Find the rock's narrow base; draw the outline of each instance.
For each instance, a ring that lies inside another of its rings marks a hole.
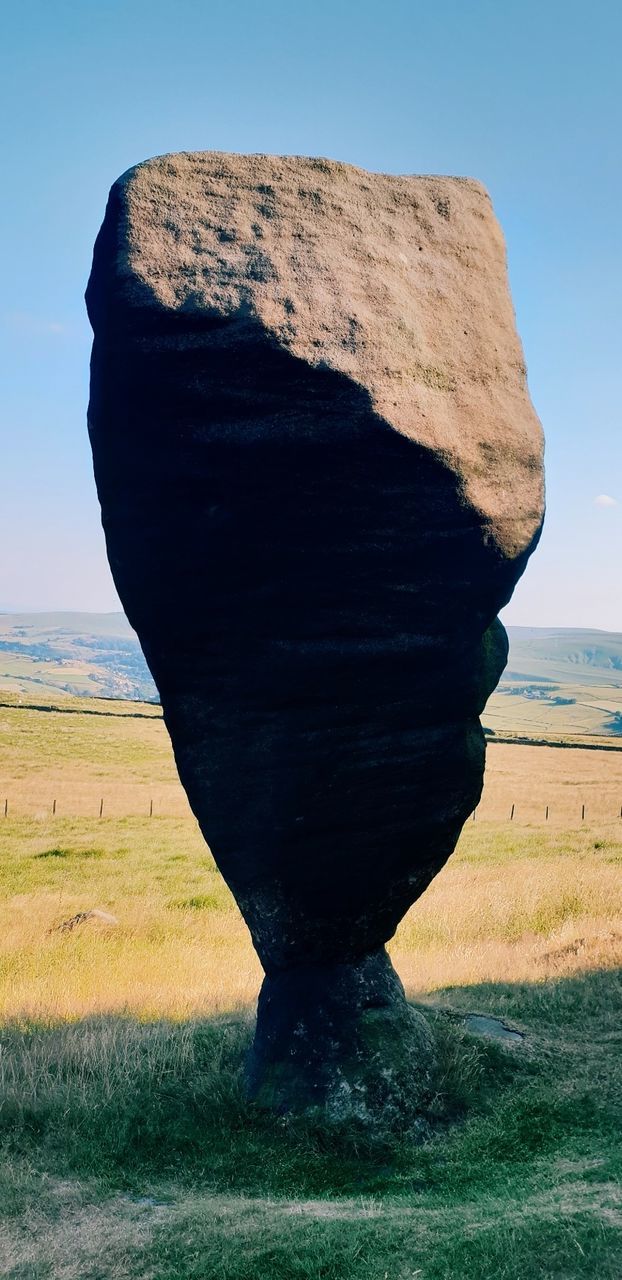
[[[248,1064],[249,1094],[257,1104],[281,1113],[310,1111],[320,1107],[327,1118],[337,1121],[355,1118],[370,1123],[405,1120],[420,1109],[430,1084],[435,1058],[432,1034],[425,1018],[407,1003],[404,990],[384,948],[349,964],[301,967],[266,977],[260,992],[256,1033]]]

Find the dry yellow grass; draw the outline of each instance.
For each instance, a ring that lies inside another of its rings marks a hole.
[[[141,1017],[192,1016],[252,1005],[262,976],[246,927],[206,848],[178,781],[168,738],[157,706],[60,698],[46,711],[9,699],[0,712],[0,1009],[3,1014],[56,1020],[111,1011],[129,1011]],[[621,955],[622,909],[619,863],[622,852],[622,753],[493,744],[489,746],[485,791],[475,819],[467,823],[456,854],[402,923],[390,949],[409,992],[419,995],[452,985],[536,979],[614,963]],[[56,931],[60,922],[95,907],[119,918],[116,927],[89,921],[66,933]],[[9,797],[9,818],[2,818],[2,792]]]
[[[579,827],[582,822],[582,809],[585,805],[585,822],[590,826],[617,821],[622,832],[622,750],[611,751],[500,743],[488,743],[484,793],[475,819],[508,823],[513,803],[515,808],[513,821],[520,825],[545,825],[547,804],[549,808],[548,824],[558,827]]]
[[[245,925],[212,860],[193,819],[99,819],[9,820],[3,824],[0,914],[0,1008],[4,1015],[56,1021],[107,1012],[130,1012],[142,1018],[198,1016],[253,1005],[262,975]],[[420,996],[443,987],[494,981],[530,981],[611,964],[622,957],[622,884],[619,872],[622,848],[616,827],[569,832],[512,830],[477,823],[468,824],[455,855],[404,919],[390,948],[409,993]],[[64,933],[57,925],[94,907],[117,917],[117,926],[89,920]]]
[[[7,799],[10,816],[50,817],[54,806],[57,816],[97,818],[102,801],[105,817],[157,815],[182,818],[190,815],[187,800],[178,780],[170,744],[159,707],[148,704],[56,697],[38,704],[6,694],[0,707],[0,819]],[[579,827],[583,821],[592,825],[622,820],[622,751],[494,743],[488,745],[484,793],[476,814],[476,821],[507,823],[514,805],[513,823],[523,826],[549,824],[558,828]]]
[[[622,879],[620,875],[621,846],[605,834],[595,838],[594,830],[570,842],[570,850],[560,853],[565,838],[532,833],[522,856],[503,856],[499,829],[481,827],[477,834],[467,831],[457,852],[402,923],[391,946],[393,959],[408,990],[419,995],[449,986],[464,986],[490,982],[531,982],[613,965],[622,961]]]

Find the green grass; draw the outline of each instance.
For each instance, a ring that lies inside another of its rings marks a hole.
[[[595,1277],[618,1279],[622,1262],[619,1129],[620,1121],[622,983],[616,970],[540,984],[494,985],[452,993],[454,1011],[429,1010],[440,1046],[438,1071],[423,1114],[412,1126],[379,1132],[354,1124],[329,1128],[313,1119],[267,1116],[245,1101],[241,1072],[251,1029],[246,1017],[155,1024],[110,1017],[57,1026],[6,1026],[0,1036],[2,1072],[0,1131],[5,1229],[0,1261],[17,1260],[4,1274],[15,1278],[85,1275],[92,1279],[149,1275],[153,1280],[317,1278],[338,1280],[417,1275],[442,1278]],[[475,1006],[519,1021],[527,1030],[525,1043],[508,1048],[466,1034],[456,1013]],[[53,1232],[57,1257],[50,1257],[43,1239],[26,1267],[19,1262],[22,1224],[31,1232]],[[92,1255],[104,1221],[106,1257]]]

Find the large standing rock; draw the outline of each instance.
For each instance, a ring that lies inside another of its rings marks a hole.
[[[251,1075],[254,1092],[277,1105],[358,1098],[363,1106],[390,1082],[396,1029],[402,1056],[424,1082],[429,1051],[426,1030],[412,1018],[383,947],[404,914],[445,862],[480,794],[485,757],[479,714],[505,665],[507,639],[495,615],[509,598],[539,535],[543,508],[541,431],[529,399],[508,289],[503,241],[486,192],[473,180],[379,175],[321,159],[207,153],[163,156],[129,170],[112,188],[86,298],[95,334],[89,423],[108,550],[116,585],[157,683],[183,786],[220,867],[241,906],[265,970]]]

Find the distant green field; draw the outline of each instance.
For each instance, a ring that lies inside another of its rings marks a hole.
[[[622,635],[607,632],[569,630],[553,631],[525,628],[509,628],[510,648],[509,660],[498,689],[490,698],[482,718],[486,728],[495,733],[518,733],[529,737],[556,736],[622,736]]]
[[[482,717],[485,726],[496,733],[513,732],[535,737],[551,735],[622,737],[622,686],[592,683],[535,683],[531,680],[515,681],[504,678],[489,700]]]
[[[73,695],[147,699],[156,697],[156,691],[136,637],[122,613],[100,614],[76,613],[6,614],[0,614],[0,688],[17,692],[47,694],[62,691]]]

